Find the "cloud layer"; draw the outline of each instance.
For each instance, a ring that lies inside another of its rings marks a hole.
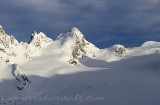
[[[160,41],[160,1],[158,0],[22,0],[4,0],[0,2],[0,24],[3,25],[6,30],[9,34],[14,34],[19,40],[28,41],[30,37],[30,35],[33,30],[42,31],[50,37],[54,39],[62,32],[68,31],[71,27],[75,26],[79,28],[85,35],[88,40],[95,44],[99,47],[103,48],[115,44],[123,44],[126,46],[132,46],[139,45],[148,40],[155,40]]]

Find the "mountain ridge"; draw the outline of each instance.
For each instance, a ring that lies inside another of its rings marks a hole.
[[[42,32],[37,33],[39,32],[34,31],[31,36],[31,39],[29,43],[25,42],[20,42],[12,36],[7,35],[4,30],[2,26],[0,26],[0,42],[1,40],[0,47],[0,54],[1,59],[12,64],[15,63],[24,63],[21,61],[27,61],[32,59],[31,55],[32,56],[37,54],[36,53],[40,54],[42,50],[46,48],[50,45],[51,45],[51,47],[54,52],[52,55],[58,56],[62,59],[64,59],[64,62],[68,62],[70,64],[77,65],[81,59],[85,57],[85,56],[94,59],[103,60],[109,62],[115,61],[123,59],[127,59],[134,56],[146,55],[147,54],[152,54],[158,51],[159,53],[159,49],[160,43],[158,42],[150,41],[146,42],[139,47],[135,48],[126,48],[122,45],[118,45],[118,44],[111,47],[110,48],[100,49],[90,42],[86,40],[84,35],[82,34],[78,28],[74,27],[70,29],[67,33],[63,33],[61,34],[54,40],[48,37]],[[143,53],[139,54],[138,53],[134,54],[136,52],[141,50]],[[24,59],[19,61],[18,59]],[[143,51],[142,50],[143,47]]]
[[[125,48],[125,46],[117,44],[105,49],[100,49],[93,44],[86,40],[84,36],[77,28],[72,28],[69,32],[62,34],[55,40],[50,39],[43,33],[33,32],[31,38],[32,39],[30,43],[24,42],[18,42],[15,38],[10,36],[1,31],[5,34],[0,34],[0,39],[2,43],[0,43],[0,98],[1,96],[0,104],[3,105],[73,105],[77,104],[82,105],[141,105],[149,105],[153,104],[156,105],[160,103],[159,96],[160,98],[160,82],[159,84],[160,76],[159,77],[160,69],[160,64],[159,66],[160,58],[160,42],[151,41],[145,42],[142,46],[130,48]],[[80,100],[66,100],[61,99],[59,100],[54,98],[65,98],[63,97],[74,99],[80,98]]]

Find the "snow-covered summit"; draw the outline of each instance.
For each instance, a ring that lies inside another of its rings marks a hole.
[[[66,50],[67,53],[69,58],[68,59],[67,61],[72,64],[77,64],[79,59],[83,57],[83,56],[87,56],[93,58],[91,57],[95,57],[97,52],[99,49],[94,45],[86,40],[83,34],[75,27],[73,27],[69,32],[60,34],[55,41],[55,44],[60,46],[58,46],[58,47],[64,50]]]
[[[72,38],[76,40],[82,40],[80,39],[84,38],[84,36],[80,31],[78,28],[74,27],[72,28],[66,33],[62,33],[58,36],[56,40],[61,40],[61,42],[63,42],[70,38]]]
[[[37,47],[41,48],[44,44],[49,43],[53,41],[52,39],[47,37],[43,32],[38,33],[35,31],[34,31],[31,36],[31,40],[29,44],[31,44],[35,46],[36,47]]]
[[[31,55],[36,53],[40,48],[43,48],[50,44],[50,43],[54,41],[53,40],[49,38],[43,33],[42,32],[38,33],[34,31],[32,34],[30,43],[27,43],[23,42],[19,43],[13,35],[9,35],[6,33],[5,32],[2,26],[0,24],[0,59],[10,64],[17,63],[22,63],[31,59]]]
[[[81,37],[81,38],[85,36],[80,32],[80,30],[78,28],[74,27],[70,30],[71,33],[70,34],[77,37]]]
[[[5,49],[6,48],[10,48],[19,44],[19,43],[12,34],[11,36],[10,36],[6,34],[2,26],[0,26],[0,48]]]

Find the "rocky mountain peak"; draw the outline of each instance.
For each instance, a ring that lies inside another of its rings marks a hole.
[[[5,34],[5,32],[2,26],[0,24],[0,35]]]
[[[36,47],[41,47],[42,43],[48,43],[54,41],[50,38],[49,38],[42,32],[36,33],[38,32],[34,31],[31,36],[31,40],[29,44],[32,44]]]
[[[74,27],[70,30],[69,35],[74,37],[80,39],[84,38],[84,36],[78,28]]]

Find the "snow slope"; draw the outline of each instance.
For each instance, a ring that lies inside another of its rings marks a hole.
[[[11,36],[7,35],[3,29],[3,27],[0,27],[0,40],[4,43],[0,43],[0,48],[4,50],[0,50],[0,57],[2,57],[0,60],[0,98],[1,96],[0,104],[3,105],[77,105],[75,104],[84,105],[153,105],[159,105],[160,103],[159,96],[160,98],[160,75],[159,77],[160,69],[160,42],[149,41],[144,43],[142,46],[138,47],[130,48],[126,48],[122,45],[115,45],[109,48],[104,49],[100,49],[85,39],[84,35],[76,28],[74,26],[68,33],[59,35],[54,41],[41,32],[40,33],[34,32],[32,34],[30,43],[18,42],[14,37],[14,41],[11,41]],[[8,53],[15,53],[17,56],[13,56]]]

